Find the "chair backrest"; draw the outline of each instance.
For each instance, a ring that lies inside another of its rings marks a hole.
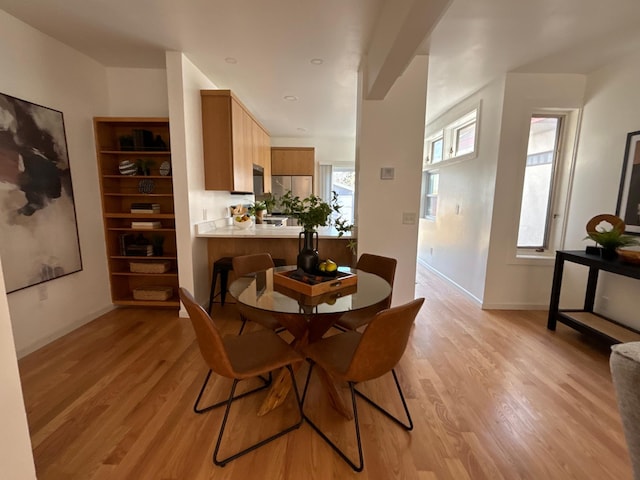
[[[367,253],[363,253],[360,257],[357,263],[357,269],[359,269],[376,275],[386,280],[392,288],[392,292],[387,299],[383,308],[388,308],[391,304],[395,274],[397,263],[397,259]]]
[[[425,299],[419,298],[408,303],[378,312],[373,318],[362,335],[345,375],[346,380],[357,382],[373,379],[381,376],[393,369],[401,358],[406,348],[412,325]]]
[[[269,253],[261,253],[257,254],[253,254],[233,257],[232,261],[234,273],[236,276],[240,276],[259,271],[266,270],[275,266],[272,258]]]
[[[219,331],[209,315],[194,299],[192,295],[184,288],[179,288],[179,294],[180,298],[188,313],[192,323],[197,339],[200,351],[203,358],[211,370],[220,375],[230,378],[235,378],[235,373],[233,369]]]

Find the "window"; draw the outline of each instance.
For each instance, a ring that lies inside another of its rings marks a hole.
[[[422,217],[429,219],[435,219],[437,211],[437,206],[439,182],[439,173],[435,172],[423,171],[423,185],[422,208]]]
[[[341,206],[340,212],[340,216],[352,224],[354,221],[354,203],[355,181],[355,169],[352,167],[338,167],[334,166],[332,171],[331,188],[334,191],[338,194],[338,200]]]
[[[428,140],[425,150],[427,153],[426,164],[432,164],[441,162],[443,158],[443,147],[444,141],[441,132],[439,135]]]
[[[455,132],[455,156],[461,156],[469,153],[473,153],[475,145],[476,124],[475,120],[471,123],[459,128]]]
[[[425,144],[425,150],[426,154],[425,165],[430,165],[451,160],[462,160],[475,157],[477,149],[477,122],[479,106],[459,118],[437,133],[426,139]]]
[[[535,249],[541,252],[549,248],[552,227],[554,199],[554,189],[559,153],[560,138],[563,124],[563,115],[534,114],[531,118],[522,196],[517,245],[518,248]]]

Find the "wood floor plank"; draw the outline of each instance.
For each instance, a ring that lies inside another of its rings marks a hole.
[[[189,319],[178,318],[176,311],[120,308],[109,313],[18,361],[39,480],[176,479],[202,480],[303,479],[507,480],[632,479],[631,469],[608,367],[610,348],[561,324],[555,332],[547,331],[545,311],[483,311],[458,290],[424,268],[418,267],[416,295],[427,298],[413,329],[406,353],[396,369],[416,427],[409,433],[396,426],[364,402],[358,402],[366,469],[357,475],[305,424],[298,430],[221,468],[212,465],[211,456],[224,410],[220,409],[196,416],[191,408],[206,373]],[[262,417],[256,415],[265,394],[258,393],[233,404],[222,454],[237,450],[294,421],[297,413],[290,395],[284,405]],[[353,425],[335,412],[314,375],[305,408],[350,455],[356,455]],[[400,417],[403,413],[391,376],[358,387]],[[234,304],[214,305],[215,323],[226,333],[236,333],[240,325]],[[204,401],[217,401],[227,396],[231,381],[213,376]],[[298,385],[302,388],[308,366],[297,372]],[[342,386],[338,389],[349,406],[348,389]]]

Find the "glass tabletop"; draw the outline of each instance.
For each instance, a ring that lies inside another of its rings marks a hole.
[[[229,286],[229,293],[240,303],[255,308],[277,313],[301,313],[328,314],[343,313],[368,307],[384,300],[391,294],[391,287],[385,280],[378,276],[367,272],[346,267],[339,267],[338,272],[355,273],[357,277],[356,285],[339,289],[317,296],[309,297],[283,288],[274,282],[274,273],[295,270],[296,266],[284,266],[250,274],[237,279]]]

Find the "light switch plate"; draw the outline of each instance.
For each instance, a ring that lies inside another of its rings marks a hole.
[[[390,180],[394,179],[394,177],[395,169],[391,167],[382,167],[380,170],[380,178],[384,180]]]
[[[402,223],[405,224],[415,224],[416,222],[416,213],[414,212],[403,212],[402,217]]]

